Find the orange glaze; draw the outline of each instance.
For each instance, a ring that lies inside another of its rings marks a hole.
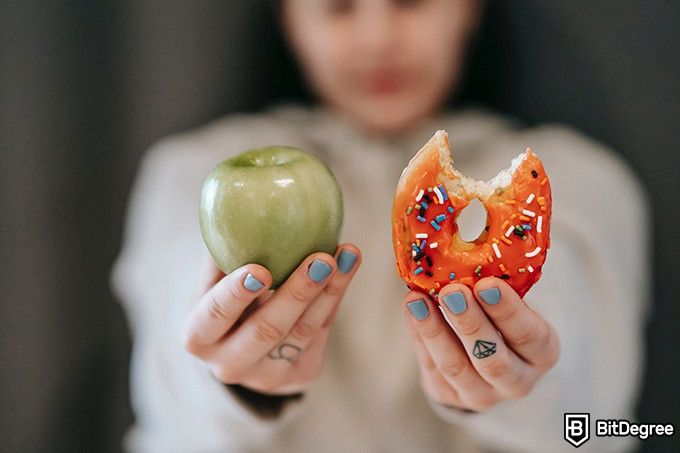
[[[508,186],[496,189],[490,196],[470,192],[459,184],[460,178],[453,173],[448,138],[445,132],[439,131],[414,157],[402,174],[397,189],[392,210],[393,240],[397,271],[410,289],[420,289],[435,297],[443,286],[453,281],[472,287],[481,277],[492,276],[503,278],[522,297],[540,277],[550,242],[551,189],[549,181],[539,158],[528,148],[525,158],[516,169]],[[459,214],[474,198],[479,198],[487,210],[487,225],[481,235],[472,242],[463,241],[460,237],[456,220]],[[418,244],[417,233],[428,233],[423,255],[417,262],[413,256],[413,243]],[[428,207],[425,211],[425,223],[419,222],[416,197],[422,188]],[[435,192],[427,190],[440,185],[445,188],[448,199],[441,205]],[[506,236],[509,226],[530,225],[528,230],[523,230],[524,239],[513,232]],[[446,214],[446,219],[437,224],[442,228],[438,232],[430,223],[439,214]],[[540,251],[530,258],[525,255],[538,247]],[[493,247],[494,242],[501,255],[499,259]],[[541,220],[541,233],[537,229],[539,216]],[[429,248],[432,242],[438,242],[437,248]],[[420,266],[423,270],[418,275],[414,273]],[[450,279],[450,272],[455,272],[455,279]],[[431,259],[432,265],[428,264],[426,256]],[[453,213],[448,211],[449,205],[454,209]],[[413,212],[407,214],[409,205]],[[426,193],[432,202],[427,202]],[[529,215],[522,210],[530,211]]]

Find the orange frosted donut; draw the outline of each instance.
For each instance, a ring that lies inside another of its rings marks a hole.
[[[521,297],[538,281],[550,242],[551,191],[549,180],[539,158],[529,149],[512,160],[511,166],[489,181],[479,181],[466,177],[454,168],[447,133],[439,130],[418,152],[403,171],[397,186],[392,212],[392,235],[398,273],[410,289],[421,289],[435,298],[442,287],[451,282],[459,282],[471,287],[481,278],[491,276],[503,278]],[[461,239],[456,221],[460,213],[475,198],[479,198],[488,213],[485,229],[475,241],[467,242]]]

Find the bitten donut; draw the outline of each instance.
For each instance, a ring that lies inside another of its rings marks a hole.
[[[551,191],[549,179],[538,156],[529,149],[512,160],[510,167],[501,171],[489,181],[478,181],[467,177],[454,168],[448,137],[445,131],[439,131],[416,153],[402,173],[397,186],[392,212],[392,235],[397,272],[409,289],[421,289],[436,298],[441,287],[451,282],[459,282],[471,287],[481,277],[494,276],[504,279],[520,296],[524,296],[531,286],[539,280],[550,243]],[[461,212],[474,198],[478,198],[487,210],[486,226],[478,238],[470,242],[462,240],[456,220]]]

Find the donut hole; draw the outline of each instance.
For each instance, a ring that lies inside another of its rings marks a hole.
[[[475,242],[485,231],[487,219],[487,211],[483,204],[479,198],[473,198],[470,202],[468,206],[461,210],[457,218],[456,222],[459,228],[459,234],[462,241],[469,242]]]

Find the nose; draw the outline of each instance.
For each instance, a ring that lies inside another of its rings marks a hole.
[[[389,0],[364,2],[364,7],[359,9],[355,33],[355,37],[359,45],[365,56],[373,58],[388,55],[394,48],[398,34],[396,20],[396,16]]]

